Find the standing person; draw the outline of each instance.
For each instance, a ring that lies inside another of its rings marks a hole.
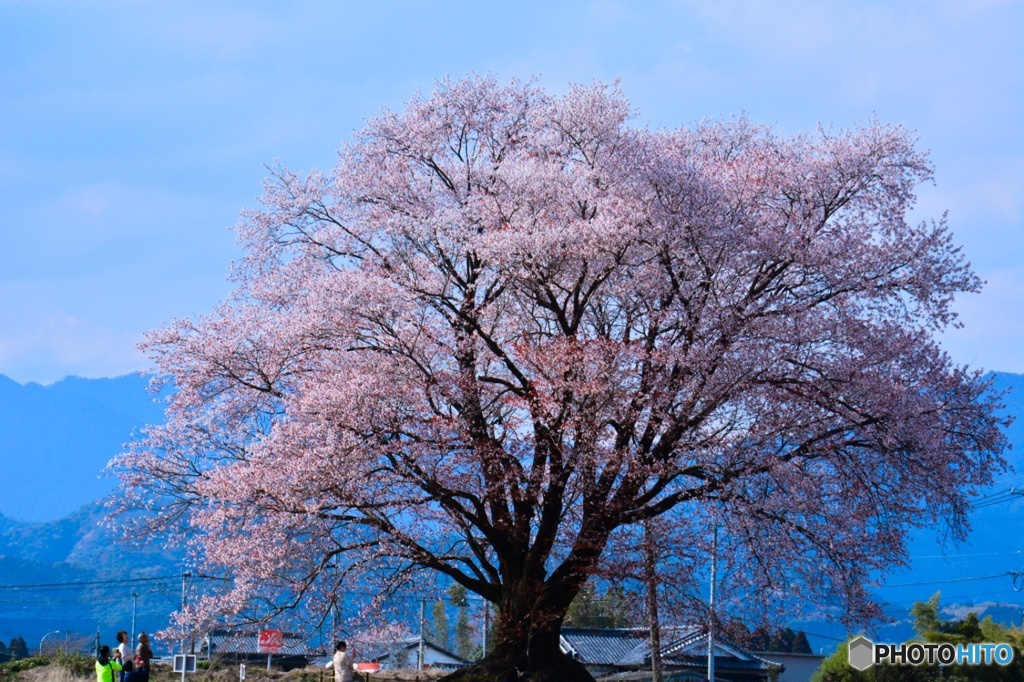
[[[124,630],[117,632],[116,638],[118,642],[117,650],[114,657],[119,659],[123,666],[124,662],[130,660],[132,656],[131,647],[128,632]]]
[[[354,670],[354,663],[352,657],[346,652],[347,646],[346,641],[339,641],[336,645],[335,652],[331,661],[327,663],[325,667],[333,667],[335,675],[335,682],[353,682]]]
[[[115,682],[115,672],[120,672],[122,668],[121,664],[116,660],[110,659],[111,653],[109,646],[104,645],[100,647],[97,660],[95,664],[95,668],[97,676],[97,682]]]
[[[136,679],[132,682],[148,682],[150,673],[150,662],[153,657],[153,652],[149,644],[149,638],[145,632],[140,632],[138,638],[139,642],[136,648],[135,657]],[[129,682],[126,677],[125,682]]]
[[[118,681],[123,682],[124,676],[123,668],[126,662],[132,659],[131,642],[127,631],[123,630],[117,633],[116,638],[119,643],[113,657],[122,665],[122,671],[118,676]]]
[[[137,665],[140,665],[148,670],[150,666],[150,662],[153,657],[153,652],[149,644],[149,638],[145,632],[140,632],[138,639],[139,642],[136,648]]]

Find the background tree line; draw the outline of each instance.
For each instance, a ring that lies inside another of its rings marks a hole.
[[[9,644],[5,646],[0,640],[0,662],[5,662],[27,658],[30,654],[26,643],[23,637],[20,635],[11,639]]]
[[[848,665],[848,642],[842,643],[833,654],[828,657],[814,677],[813,682],[954,682],[964,681],[977,682],[1024,682],[1024,661],[1020,655],[1024,648],[1024,631],[1020,627],[998,624],[989,616],[979,620],[977,613],[971,612],[961,619],[943,620],[941,610],[940,593],[936,592],[928,601],[915,603],[909,613],[914,617],[915,641],[931,643],[1008,643],[1014,648],[1013,662],[1007,666],[991,665],[909,666],[879,665],[862,672],[855,670]]]

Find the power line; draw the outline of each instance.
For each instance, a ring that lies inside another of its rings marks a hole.
[[[1013,488],[1009,488],[1007,489],[985,495],[979,497],[974,500],[974,503],[983,502],[992,498],[998,497],[1013,493],[1015,489]]]
[[[0,589],[25,589],[48,588],[101,585],[107,585],[131,583],[175,579],[181,576],[171,576],[167,577],[136,578],[112,580],[85,581],[56,583],[47,583],[16,585],[0,585]]]
[[[0,585],[0,589],[27,589],[60,588],[83,586],[108,585],[171,580],[177,580],[181,578],[180,574],[171,576],[150,577],[106,580],[53,583],[26,584],[20,585]],[[190,574],[191,578],[215,580],[228,582],[232,579],[196,574]]]
[[[839,642],[845,642],[847,638],[839,638],[832,636],[822,634],[818,633],[809,632],[798,627],[797,632],[803,632],[806,636],[810,637],[811,636],[815,637],[834,641]],[[784,652],[759,652],[762,653],[786,653]]]
[[[956,554],[922,555],[918,555],[907,557],[914,560],[921,559],[936,559],[943,558],[948,559],[972,557],[1000,556],[1009,555],[1019,555],[1023,553],[1021,550],[1013,550],[1013,551],[978,553]]]
[[[889,584],[885,584],[884,587],[899,587],[922,586],[926,585],[965,582],[1001,578],[1008,576],[1013,575],[1013,572],[1005,572],[998,574],[983,576],[927,581],[911,583]]]
[[[977,499],[970,505],[975,509],[979,509],[1009,501],[1014,498],[1024,495],[1024,491],[1013,488],[1010,488],[1005,490],[990,494]]]
[[[942,602],[947,602],[964,599],[976,600],[983,599],[991,599],[1000,595],[1012,595],[1018,593],[1011,588],[1001,589],[952,595],[942,594]],[[912,600],[890,601],[886,602],[888,606],[910,608],[913,604],[925,601],[921,599],[910,599]],[[1017,609],[1024,609],[1024,604],[1012,602],[1000,601],[992,601],[991,603],[996,605],[1010,607]],[[975,607],[985,605],[983,604],[974,604]]]

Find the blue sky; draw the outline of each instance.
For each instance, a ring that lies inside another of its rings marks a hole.
[[[788,133],[822,124],[842,127],[876,118],[913,129],[937,166],[936,184],[921,189],[918,217],[938,217],[947,209],[954,234],[989,287],[959,303],[965,328],[946,334],[946,346],[958,361],[989,369],[1024,373],[1024,132],[1024,3],[987,1],[685,2],[145,2],[130,0],[3,0],[0,11],[0,372],[20,382],[50,383],[66,375],[111,376],[148,367],[134,346],[144,331],[173,319],[205,312],[228,292],[226,267],[238,255],[230,228],[242,208],[253,205],[268,163],[280,158],[294,169],[329,168],[339,145],[383,107],[394,108],[444,75],[491,72],[501,79],[538,77],[543,87],[558,93],[573,83],[618,79],[640,114],[638,124],[665,127],[743,113]]]

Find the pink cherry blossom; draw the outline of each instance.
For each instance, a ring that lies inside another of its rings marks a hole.
[[[233,268],[237,290],[208,316],[173,322],[150,334],[143,347],[174,390],[164,426],[154,427],[118,461],[130,508],[147,508],[150,531],[185,528],[202,570],[233,579],[178,617],[183,627],[228,617],[268,618],[285,608],[324,615],[345,586],[373,592],[382,606],[399,587],[422,586],[427,572],[458,583],[497,606],[496,648],[481,669],[496,671],[516,666],[566,679],[590,677],[557,651],[557,632],[571,600],[591,575],[628,570],[643,521],[656,518],[680,585],[695,580],[711,522],[721,526],[736,590],[771,609],[807,599],[852,622],[879,615],[864,586],[876,572],[904,562],[906,528],[942,522],[962,534],[967,498],[1004,466],[996,402],[980,372],[956,366],[937,344],[935,333],[956,322],[953,296],[981,287],[942,220],[909,224],[916,185],[930,179],[931,167],[905,130],[875,122],[856,129],[784,136],[742,118],[659,131],[634,126],[632,109],[616,86],[580,86],[557,98],[530,84],[471,78],[439,83],[435,92],[377,117],[340,154],[333,172],[298,175],[281,166],[267,182],[261,208],[245,212],[237,231],[246,256]]]

